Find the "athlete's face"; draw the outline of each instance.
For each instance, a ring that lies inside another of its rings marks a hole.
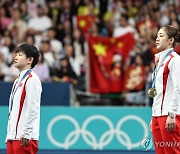
[[[156,45],[157,49],[159,49],[161,51],[168,49],[172,47],[172,42],[173,44],[172,39],[172,38],[169,39],[167,34],[164,28],[161,28],[158,32],[156,40]]]
[[[14,63],[16,68],[17,67],[20,71],[24,71],[23,70],[31,68],[32,60],[34,58],[30,57],[32,58],[27,58],[25,54],[22,52],[17,52],[15,56]]]

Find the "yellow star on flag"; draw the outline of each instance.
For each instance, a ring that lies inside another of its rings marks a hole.
[[[123,43],[122,42],[118,42],[117,45],[118,48],[122,48],[123,47]]]
[[[95,55],[98,56],[100,55],[105,57],[106,55],[106,48],[108,48],[100,43],[97,44],[93,45],[93,49],[95,50]]]
[[[79,26],[81,27],[85,27],[86,26],[86,22],[83,18],[81,21],[80,19]]]

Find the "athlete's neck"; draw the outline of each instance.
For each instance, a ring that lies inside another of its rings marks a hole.
[[[173,49],[173,47],[169,47],[165,49],[160,51],[161,52],[168,51],[172,49]]]
[[[30,66],[26,66],[22,68],[18,68],[20,72],[25,71],[23,70],[31,69],[31,67]]]

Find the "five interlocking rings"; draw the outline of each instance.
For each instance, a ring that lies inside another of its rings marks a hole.
[[[133,148],[136,148],[140,146],[140,144],[141,140],[134,143],[132,143],[132,141],[127,133],[127,132],[121,130],[123,123],[129,120],[134,120],[138,122],[143,128],[144,131],[141,139],[147,137],[149,133],[147,125],[143,119],[136,115],[127,115],[120,119],[115,127],[110,119],[103,115],[93,115],[84,120],[84,121],[81,127],[80,126],[76,119],[69,115],[59,115],[55,117],[49,122],[47,130],[47,134],[51,143],[58,147],[66,149],[68,149],[77,142],[81,134],[84,141],[87,144],[93,148],[91,149],[104,149],[104,147],[111,143],[112,139],[113,141],[114,136],[116,136],[118,141],[129,150]],[[52,130],[55,123],[62,120],[66,120],[72,123],[73,124],[75,129],[68,134],[65,139],[63,143],[60,142],[56,140],[53,136]],[[109,129],[110,130],[105,131],[100,137],[98,142],[96,137],[91,131],[87,130],[88,125],[94,121],[98,120],[102,121],[108,125]],[[142,131],[137,133],[142,134]]]

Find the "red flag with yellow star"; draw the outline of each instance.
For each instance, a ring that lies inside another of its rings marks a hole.
[[[123,68],[123,62],[125,62],[130,51],[133,47],[135,43],[134,36],[130,33],[126,34],[126,35],[116,38],[99,37],[89,36],[89,59],[90,69],[89,78],[90,76],[89,84],[90,92],[97,93],[120,93],[123,89],[123,85],[122,81],[123,77],[122,66]]]
[[[88,32],[91,27],[93,23],[95,18],[93,17],[95,16],[89,15],[85,16],[76,16],[77,23],[77,27],[83,32],[81,33],[85,33],[84,34]]]

